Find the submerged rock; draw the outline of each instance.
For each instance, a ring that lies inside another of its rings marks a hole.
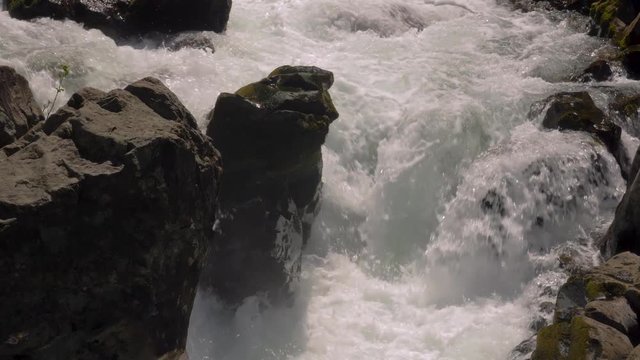
[[[588,92],[563,92],[551,96],[542,102],[546,104],[547,111],[542,122],[543,127],[550,129],[582,131],[590,133],[600,140],[612,154],[620,166],[622,177],[629,180],[629,173],[631,164],[629,158],[621,141],[621,128],[615,124],[596,106]]]
[[[591,64],[578,76],[573,80],[580,82],[589,82],[594,81],[598,82],[607,81],[611,79],[613,75],[613,72],[608,62],[604,60],[597,60]]]
[[[42,111],[36,103],[28,83],[26,79],[20,75],[16,73],[14,69],[6,66],[0,66],[0,148],[13,142],[25,134],[32,127],[44,119]]]
[[[194,126],[193,118],[174,95],[156,79],[147,78],[120,90],[108,92],[87,88],[73,95],[66,106],[33,128],[15,143],[1,149],[0,165],[0,287],[8,291],[0,291],[0,359],[139,359],[176,358],[184,352],[190,312],[214,226],[220,157],[209,139]]]
[[[112,36],[131,35],[142,34],[153,31],[165,33],[173,33],[190,30],[206,30],[221,32],[225,30],[231,7],[231,0],[165,0],[161,1],[151,0],[69,0],[65,1],[55,0],[7,0],[7,7],[11,16],[20,19],[30,19],[38,17],[50,17],[58,19],[66,18],[83,23],[87,27],[99,29]]]
[[[328,91],[333,83],[333,73],[315,67],[295,66],[283,66],[272,72],[267,78],[244,87],[233,94],[223,92],[218,98],[214,109],[208,116],[210,122],[206,131],[222,154],[225,169],[221,181],[221,208],[223,215],[220,225],[220,236],[216,241],[217,251],[213,253],[203,277],[202,286],[213,288],[220,297],[230,303],[237,303],[245,297],[265,292],[275,301],[289,297],[289,287],[300,272],[301,251],[309,236],[311,225],[317,211],[321,184],[322,160],[321,149],[330,125],[338,116]]]
[[[640,257],[627,252],[615,256],[602,265],[579,274],[573,274],[559,290],[553,324],[542,329],[538,333],[536,350],[531,358],[543,360],[550,359],[617,359],[624,360],[631,353],[633,346],[640,342],[638,330],[638,310],[640,310],[640,291],[635,287],[640,281]]]

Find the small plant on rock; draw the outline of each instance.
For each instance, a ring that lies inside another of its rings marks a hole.
[[[52,101],[48,101],[44,107],[42,112],[46,112],[46,118],[48,118],[55,107],[57,99],[60,93],[64,91],[63,85],[63,81],[68,77],[70,73],[69,66],[65,64],[61,64],[58,68],[59,70],[58,75],[58,79],[57,84],[55,88],[55,95]]]

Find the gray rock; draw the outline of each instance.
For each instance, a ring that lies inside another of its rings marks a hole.
[[[6,66],[0,66],[0,148],[13,142],[25,134],[32,127],[44,119],[44,115],[36,102],[26,79],[20,75],[16,73],[14,69]]]
[[[333,73],[314,67],[297,67],[285,66],[277,69],[263,80],[243,87],[234,94],[224,93],[219,96],[214,109],[210,114],[207,132],[222,155],[225,166],[221,182],[221,210],[224,215],[220,227],[221,234],[217,242],[218,250],[210,260],[203,281],[203,286],[213,288],[220,298],[235,305],[245,297],[266,292],[273,301],[288,300],[291,285],[299,274],[302,249],[307,241],[313,220],[319,208],[322,164],[321,148],[331,124],[338,116],[328,91],[333,82]]]
[[[599,300],[588,303],[585,308],[585,316],[593,319],[599,322],[610,326],[621,332],[631,339],[638,339],[639,332],[637,315],[623,296],[612,300]],[[637,340],[632,342],[637,343]]]
[[[594,81],[599,82],[606,81],[610,80],[613,76],[613,72],[608,62],[604,60],[597,60],[592,63],[578,76],[573,80],[580,82],[589,82]]]
[[[73,95],[66,106],[32,129],[0,158],[0,287],[11,291],[0,292],[0,358],[49,359],[139,359],[176,358],[184,352],[190,313],[214,224],[220,168],[219,156],[209,139],[193,126],[192,118],[173,94],[154,79],[145,79],[131,85],[128,90],[114,90],[108,93],[88,88]]]

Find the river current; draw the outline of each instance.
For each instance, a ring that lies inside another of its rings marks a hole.
[[[541,118],[530,106],[556,92],[589,89],[597,104],[604,108],[610,96],[607,87],[638,87],[620,76],[598,88],[566,81],[570,75],[587,66],[606,41],[585,35],[587,20],[578,16],[544,11],[520,12],[494,0],[459,0],[458,5],[411,0],[235,0],[226,35],[205,33],[216,46],[215,54],[191,48],[173,52],[140,41],[120,46],[97,30],[86,30],[74,22],[43,19],[32,22],[17,21],[0,11],[0,64],[12,66],[27,77],[41,105],[54,98],[56,66],[67,64],[71,70],[60,99],[64,100],[84,85],[109,90],[147,76],[156,76],[172,89],[205,127],[205,117],[220,92],[231,91],[263,77],[281,64],[315,65],[334,72],[336,81],[330,93],[341,116],[332,126],[324,148],[323,201],[303,263],[303,270],[292,306],[270,307],[260,296],[248,298],[236,311],[222,308],[211,294],[199,294],[192,314],[188,349],[191,360],[312,359],[508,359],[513,348],[532,334],[531,323],[551,315],[540,310],[566,278],[557,259],[570,257],[576,263],[593,264],[599,261],[591,241],[605,229],[625,188],[617,163],[603,147],[586,134],[541,130]],[[624,137],[631,152],[638,142],[625,132]]]

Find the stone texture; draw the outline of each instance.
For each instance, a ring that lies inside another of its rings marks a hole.
[[[20,75],[16,73],[14,69],[6,66],[0,66],[0,148],[13,142],[25,134],[32,127],[44,119],[44,115],[36,102],[26,79]]]
[[[589,82],[593,81],[597,82],[608,81],[613,77],[613,73],[611,67],[607,61],[603,60],[597,60],[592,63],[578,76],[573,80],[580,82]]]
[[[620,167],[623,179],[628,179],[631,164],[621,140],[621,128],[615,124],[596,106],[591,97],[587,92],[563,92],[550,96],[542,102],[548,107],[542,123],[543,127],[550,129],[582,131],[592,134],[603,143],[616,159]]]
[[[237,303],[246,297],[258,293],[268,293],[270,298],[276,301],[289,298],[290,286],[299,274],[302,249],[308,238],[312,222],[318,210],[321,185],[322,161],[321,149],[330,125],[338,116],[328,91],[333,82],[333,73],[315,67],[285,66],[277,69],[261,81],[245,86],[233,94],[223,92],[218,98],[214,109],[210,114],[207,132],[222,155],[225,169],[221,182],[221,210],[223,214],[216,252],[203,278],[203,286],[212,287],[221,298],[230,303]]]
[[[542,329],[538,332],[536,349],[531,359],[573,359],[626,359],[633,346],[639,342],[637,313],[640,308],[640,256],[626,252],[614,256],[602,265],[571,276],[559,290],[553,324]]]
[[[82,23],[87,27],[99,29],[111,36],[136,35],[150,32],[173,33],[190,30],[206,30],[221,32],[225,30],[231,7],[231,0],[79,0],[7,0],[7,6],[11,16],[20,19],[30,19],[38,17],[50,17],[58,19],[66,18]]]
[[[639,332],[637,316],[625,298],[621,297],[611,300],[598,300],[588,303],[585,308],[585,316],[593,319],[599,322],[612,327],[624,334],[634,343],[637,343]]]
[[[220,167],[219,155],[208,138],[193,126],[193,119],[173,94],[157,80],[148,78],[133,84],[126,89],[107,92],[87,88],[73,95],[66,106],[32,129],[17,142],[3,149],[0,166],[0,287],[9,291],[0,292],[0,359],[138,359],[176,358],[184,352],[190,313],[214,224]]]

